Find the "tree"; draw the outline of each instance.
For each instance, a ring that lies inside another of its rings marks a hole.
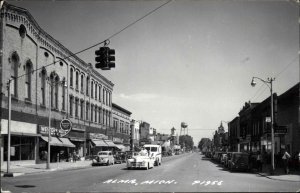
[[[181,135],[183,136],[179,136],[179,143],[182,147],[184,146],[187,148],[185,149],[189,149],[192,150],[194,145],[193,138],[191,136],[187,135]]]
[[[205,151],[209,150],[212,143],[212,141],[208,138],[201,138],[201,139],[198,144],[198,149],[199,147],[200,151]]]

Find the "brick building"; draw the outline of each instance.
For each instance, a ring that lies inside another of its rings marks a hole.
[[[0,59],[0,77],[1,93],[0,97],[1,111],[0,115],[1,123],[1,163],[7,160],[7,138],[8,116],[8,95],[7,84],[9,79],[12,79],[11,88],[11,156],[12,164],[20,162],[40,162],[45,160],[43,153],[47,151],[49,118],[50,117],[51,129],[51,162],[56,161],[56,156],[59,152],[62,159],[67,159],[68,155],[70,151],[76,150],[80,156],[84,156],[89,153],[90,139],[99,134],[106,134],[107,130],[111,130],[112,126],[112,94],[114,84],[94,69],[92,65],[83,61],[71,52],[41,28],[30,13],[25,9],[4,3],[1,13],[0,23],[0,49],[4,51]],[[62,137],[57,135],[61,130],[60,125],[62,119],[69,119],[72,124],[71,131],[66,135]]]
[[[130,117],[132,113],[124,108],[114,103],[112,103],[112,108],[113,116],[112,114],[113,120],[113,128],[115,128],[111,131],[114,133],[109,134],[108,137],[113,140],[114,143],[119,144],[118,146],[125,150],[128,150],[129,152],[130,146],[130,133],[131,135],[130,127],[130,123],[131,119]]]

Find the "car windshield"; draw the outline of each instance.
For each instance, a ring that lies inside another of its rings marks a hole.
[[[157,147],[151,147],[151,152],[157,152]]]
[[[108,155],[108,152],[99,152],[98,155]]]
[[[247,159],[248,159],[248,156],[244,154],[235,154],[234,156],[234,160]]]

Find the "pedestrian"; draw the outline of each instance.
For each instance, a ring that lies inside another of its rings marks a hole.
[[[73,162],[76,162],[77,156],[75,149],[73,152]]]
[[[284,152],[282,158],[284,165],[284,169],[286,174],[290,173],[289,172],[289,165],[288,167],[289,158],[291,157],[289,153],[288,154],[287,150],[284,150]]]
[[[259,172],[262,172],[262,156],[259,150],[257,156],[256,160],[257,164],[257,168]]]

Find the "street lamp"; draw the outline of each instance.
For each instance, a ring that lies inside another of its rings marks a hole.
[[[51,99],[52,95],[52,88],[53,86],[58,84],[62,84],[65,89],[67,87],[67,83],[64,78],[63,81],[55,81],[54,78],[49,77],[47,78],[47,82],[49,85],[49,117],[48,134],[48,147],[47,160],[46,169],[50,169],[50,156],[51,158],[50,153],[51,147],[50,143],[51,139],[51,130],[50,132],[51,126],[51,107],[52,109],[51,103],[52,97]]]
[[[271,172],[273,173],[275,169],[274,158],[274,126],[274,115],[273,108],[274,110],[273,103],[273,94],[272,85],[275,78],[267,78],[267,80],[264,80],[258,77],[253,77],[251,82],[251,86],[253,86],[253,88],[256,84],[255,79],[257,79],[261,81],[267,85],[270,89],[271,97],[271,160],[272,170]]]

